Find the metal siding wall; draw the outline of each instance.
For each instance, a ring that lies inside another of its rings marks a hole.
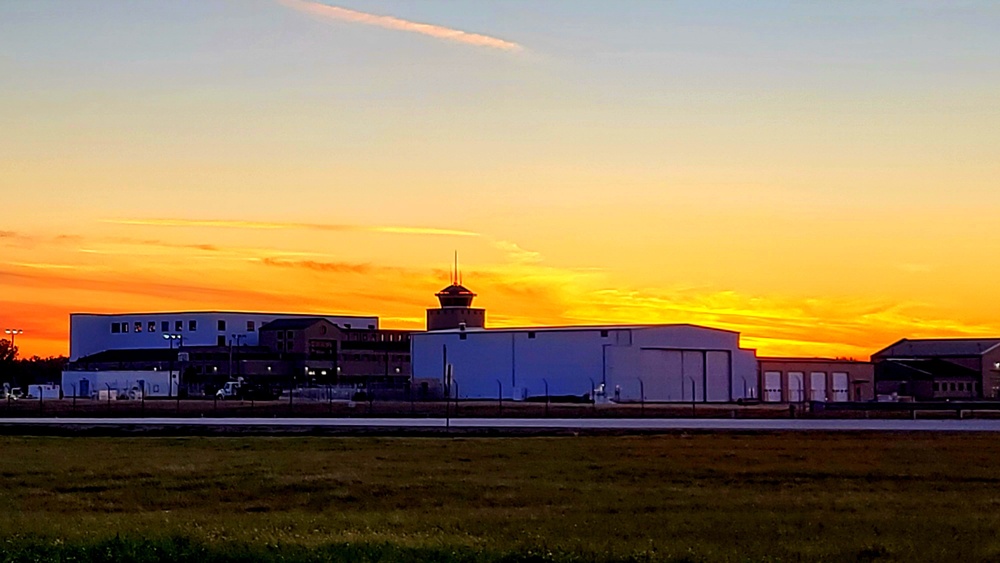
[[[622,385],[623,395],[621,400],[641,400],[639,378],[642,378],[645,394],[645,400],[652,401],[681,401],[686,399],[690,400],[690,389],[689,382],[682,377],[682,355],[680,351],[666,350],[641,350],[639,355],[640,359],[640,372],[634,377],[624,379],[616,384]]]
[[[501,381],[505,398],[540,397],[545,396],[545,382],[548,382],[550,396],[563,395],[583,395],[589,393],[591,377],[596,385],[602,382],[602,344],[607,340],[594,331],[536,331],[534,339],[528,338],[528,332],[500,332],[492,333],[469,331],[465,340],[461,340],[458,333],[438,334],[426,333],[413,336],[413,364],[415,377],[440,379],[443,373],[442,360],[442,345],[447,345],[448,363],[452,365],[461,398],[496,398],[498,393],[497,379]]]
[[[712,351],[707,353],[707,401],[714,402],[725,402],[731,399],[730,395],[732,379],[731,374],[731,353]],[[742,379],[739,388],[742,389]],[[748,386],[751,382],[747,381]]]

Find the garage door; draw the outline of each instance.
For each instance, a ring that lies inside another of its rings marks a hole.
[[[849,400],[849,380],[847,372],[832,372],[833,396],[833,401],[841,402],[845,402]]]
[[[805,400],[804,385],[804,372],[788,372],[788,402],[802,402]]]
[[[764,375],[764,400],[767,402],[781,402],[782,398],[781,389],[781,372],[775,371],[767,371]]]
[[[810,400],[824,402],[827,400],[826,391],[826,372],[812,372],[810,375]]]

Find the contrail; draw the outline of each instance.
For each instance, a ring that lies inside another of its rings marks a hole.
[[[430,24],[414,22],[390,16],[384,16],[366,13],[306,0],[277,0],[282,4],[290,8],[313,15],[351,22],[360,23],[396,30],[418,33],[446,40],[477,46],[487,47],[510,51],[520,51],[524,48],[516,43],[489,36],[467,32]]]

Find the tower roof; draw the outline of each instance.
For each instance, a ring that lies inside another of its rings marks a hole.
[[[434,294],[439,297],[456,297],[460,296],[469,297],[474,297],[477,295],[462,285],[454,283]]]

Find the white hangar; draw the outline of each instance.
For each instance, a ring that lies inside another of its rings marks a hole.
[[[470,327],[461,309],[470,309],[475,294],[460,285],[454,284],[437,293],[442,309],[428,309],[428,324],[438,329],[411,335],[413,379],[436,379],[445,384],[453,381],[452,394],[464,399],[486,399],[491,398],[522,399],[547,396],[588,396],[595,392],[611,400],[628,401],[725,402],[758,397],[756,351],[739,348],[739,333],[687,324],[499,329],[485,329],[481,323]],[[442,326],[442,316],[454,317],[456,323],[447,328]],[[451,311],[449,315],[442,315],[441,310]]]

